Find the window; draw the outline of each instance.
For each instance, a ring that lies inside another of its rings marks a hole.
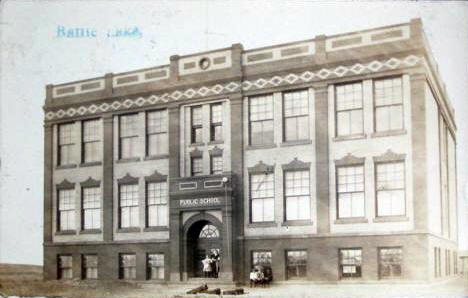
[[[160,280],[164,279],[164,254],[148,254],[147,257],[148,279],[156,280]]]
[[[309,176],[309,170],[303,171],[285,171],[285,189],[286,211],[286,221],[295,220],[305,220],[310,219],[310,199]]]
[[[252,267],[254,267],[258,265],[270,267],[272,266],[272,255],[271,251],[253,251],[252,254]]]
[[[295,250],[286,252],[287,276],[288,279],[304,278],[307,274],[307,251],[303,250]]]
[[[137,151],[138,129],[138,114],[133,114],[129,115],[124,115],[120,116],[120,158],[123,159],[135,157],[137,156]]]
[[[223,170],[223,157],[218,155],[219,156],[211,156],[211,174],[215,175],[222,174]]]
[[[160,111],[156,111],[148,112],[146,116],[146,120],[147,146],[147,152],[146,152],[148,156],[163,155],[168,153],[167,127],[167,113],[165,109]]]
[[[364,168],[362,164],[357,166],[345,166],[337,167],[337,192],[338,218],[364,217],[365,212],[364,180]]]
[[[119,210],[120,228],[138,227],[139,225],[138,188],[138,184],[124,184],[119,186]]]
[[[284,121],[284,142],[292,141],[305,140],[309,139],[309,104],[308,93],[307,89],[302,91],[289,92],[283,93]]]
[[[257,222],[274,221],[274,174],[272,173],[260,174],[251,174],[251,218],[252,222]]]
[[[363,110],[362,87],[362,82],[336,86],[336,136],[342,136],[357,135],[363,133]]]
[[[158,226],[167,226],[168,224],[167,186],[167,182],[152,182],[147,184],[147,224],[149,227]]]
[[[191,142],[194,143],[203,143],[202,126],[202,122],[203,118],[202,113],[202,108],[201,106],[191,107]]]
[[[101,199],[101,192],[100,187],[88,187],[83,189],[83,205],[82,221],[83,219],[82,227],[84,230],[93,229],[99,229],[101,224],[100,223],[101,215],[100,217]]]
[[[340,273],[342,278],[350,278],[361,277],[362,249],[340,249],[339,251],[340,269]]]
[[[377,208],[377,216],[392,216],[405,215],[405,197],[404,164],[403,162],[393,162],[389,163],[378,163],[376,164]]]
[[[375,130],[378,132],[384,131],[399,130],[403,129],[403,103],[402,82],[401,78],[393,78],[389,79],[377,80],[374,83],[375,109]]]
[[[74,189],[63,189],[58,191],[58,205],[59,215],[58,221],[59,231],[75,230],[75,208]]]
[[[402,255],[403,255],[401,247],[397,247],[393,248],[379,248],[379,274],[380,278],[389,278],[400,277],[402,274]]]
[[[59,255],[58,258],[58,279],[72,279],[72,256],[68,255]]]
[[[82,134],[83,134],[82,138],[83,138],[82,144],[83,148],[83,162],[86,163],[100,161],[101,157],[101,153],[100,149],[101,141],[100,137],[101,133],[101,129],[100,120],[89,120],[87,121],[83,121]]]
[[[120,254],[119,257],[119,278],[122,279],[136,279],[136,255],[134,254]]]
[[[65,124],[58,125],[59,134],[58,143],[58,165],[68,165],[73,163],[72,153],[74,144],[73,129],[74,123],[69,123]]]
[[[82,261],[82,265],[83,279],[97,279],[98,275],[98,259],[97,255],[83,255]]]
[[[273,136],[274,136],[273,129],[273,95],[267,95],[265,96],[261,96],[251,97],[249,100],[249,109],[250,131],[250,144],[255,146],[256,145],[266,145],[274,143]]]
[[[211,132],[210,135],[210,140],[213,141],[219,141],[223,139],[222,123],[223,119],[222,114],[222,104],[218,103],[220,104],[213,104],[210,106],[211,110],[211,119],[210,128]]]
[[[192,176],[198,176],[203,175],[203,161],[202,157],[192,157],[191,160],[191,168]]]
[[[200,238],[218,238],[219,236],[219,230],[213,225],[208,224],[204,226],[200,232],[199,237]]]

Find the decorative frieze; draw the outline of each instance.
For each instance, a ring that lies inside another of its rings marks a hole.
[[[85,181],[80,183],[81,187],[99,187],[100,185],[100,181],[98,180],[93,179],[92,177],[87,177],[89,178]]]
[[[168,93],[154,94],[148,97],[129,98],[120,100],[116,100],[111,103],[106,103],[86,105],[53,111],[49,111],[45,115],[46,120],[63,119],[63,118],[123,110],[162,103],[175,102],[200,97],[226,94],[241,91],[248,91],[257,90],[281,86],[286,86],[310,82],[362,74],[366,74],[395,69],[408,67],[412,67],[424,62],[426,58],[411,55],[404,58],[392,58],[380,61],[376,60],[364,64],[358,63],[351,65],[344,65],[331,68],[324,68],[314,71],[306,71],[299,73],[291,73],[279,76],[277,75],[271,77],[259,78],[254,80],[232,81],[227,83],[175,91]]]

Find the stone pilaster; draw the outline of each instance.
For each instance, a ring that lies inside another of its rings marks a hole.
[[[328,142],[329,138],[328,133],[328,86],[325,84],[322,84],[314,86],[315,96],[315,124],[316,168],[316,189],[317,211],[317,229],[319,234],[330,232],[329,211],[329,146]]]
[[[244,201],[243,190],[243,145],[243,98],[241,93],[230,95],[230,99],[231,143],[231,170],[234,181],[231,181],[232,193],[232,201],[231,201],[233,212],[231,217],[232,225],[232,234],[231,243],[233,260],[239,260],[233,263],[233,268],[234,278],[242,281],[243,271],[244,245],[244,240],[238,239],[239,236],[243,236],[244,232],[244,210],[243,205]]]
[[[103,197],[103,224],[102,228],[104,241],[113,241],[113,152],[114,154],[113,145],[113,114],[105,114],[103,117]]]
[[[43,239],[44,243],[51,242],[53,230],[52,232],[53,223],[52,225],[53,215],[53,160],[53,125],[48,123],[44,125],[44,219],[43,226],[44,230]]]
[[[175,105],[168,108],[168,117],[169,121],[168,132],[169,154],[169,167],[168,174],[170,178],[175,178],[180,177],[180,132],[179,128],[180,118],[179,106]],[[169,264],[171,265],[170,272],[170,280],[173,282],[180,281],[182,277],[181,274],[181,257],[183,254],[183,247],[181,246],[183,235],[181,235],[180,229],[182,228],[181,224],[180,215],[177,210],[170,210],[170,217],[169,221],[170,233],[170,260]]]
[[[413,191],[414,217],[415,229],[422,231],[427,230],[428,226],[427,213],[427,184],[426,173],[427,169],[426,158],[427,154],[426,141],[426,116],[425,89],[426,79],[425,74],[410,74],[410,85],[411,119],[410,130],[411,128],[412,160]]]

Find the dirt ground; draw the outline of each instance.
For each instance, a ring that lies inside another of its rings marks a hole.
[[[42,281],[42,267],[38,266],[16,265],[0,265],[0,296],[35,296],[88,297],[169,297],[173,298],[192,297],[219,297],[215,295],[202,294],[192,295],[184,294],[190,289],[197,286],[184,284],[179,285],[169,284],[136,283],[120,281]],[[460,277],[431,284],[397,284],[391,283],[345,284],[341,283],[337,284],[285,283],[276,283],[267,288],[254,288],[244,287],[246,295],[239,296],[221,295],[225,297],[378,297],[459,297],[468,296],[468,278]],[[208,284],[209,289],[220,288],[225,291],[234,287]]]

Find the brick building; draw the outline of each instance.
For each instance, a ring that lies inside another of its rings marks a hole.
[[[46,279],[69,278],[130,279],[178,282],[201,276],[200,262],[204,255],[216,250],[221,254],[220,279],[245,282],[251,269],[256,264],[271,265],[275,280],[303,279],[316,281],[400,279],[429,281],[455,275],[457,271],[456,129],[454,114],[418,18],[408,23],[331,36],[321,35],[309,40],[248,50],[238,43],[223,49],[183,56],[172,56],[167,65],[57,85],[48,85],[45,107],[44,262]]]

